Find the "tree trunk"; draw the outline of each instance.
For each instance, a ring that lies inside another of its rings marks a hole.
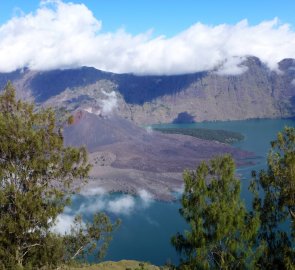
[[[21,251],[19,250],[21,250],[20,246],[17,246],[16,249],[15,257],[17,265],[21,270],[23,268],[23,264],[21,263],[23,263],[23,259],[21,255]]]

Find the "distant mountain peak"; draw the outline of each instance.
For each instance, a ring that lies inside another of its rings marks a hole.
[[[287,70],[290,69],[288,70],[292,69],[295,70],[295,59],[289,58],[285,58],[287,59],[284,59],[278,63],[278,65],[281,71],[282,70]]]
[[[124,118],[130,119],[140,124],[148,124],[162,122],[171,122],[184,112],[193,117],[190,121],[217,120],[228,120],[252,118],[267,118],[295,116],[295,59],[284,59],[278,63],[278,68],[277,72],[271,70],[258,58],[254,56],[241,57],[233,58],[224,63],[225,69],[223,73],[217,70],[178,75],[149,75],[117,74],[103,71],[90,67],[83,67],[72,69],[45,71],[39,72],[26,69],[8,73],[0,73],[0,87],[3,89],[8,80],[12,80],[21,98],[31,98],[41,105],[57,107],[63,107],[72,112],[83,109],[90,113],[104,116],[113,112]],[[232,69],[236,75],[225,75]],[[240,68],[235,70],[237,63]]]

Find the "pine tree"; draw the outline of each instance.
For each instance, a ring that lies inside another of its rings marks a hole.
[[[267,160],[268,166],[267,170],[263,170],[258,173],[253,172],[254,179],[251,186],[251,190],[256,194],[253,204],[253,208],[259,213],[261,221],[261,225],[258,242],[265,240],[267,248],[264,255],[260,259],[260,263],[264,269],[295,269],[295,129],[290,127],[286,127],[283,132],[279,132],[276,140],[271,143],[271,149]]]
[[[230,156],[227,155],[213,159],[208,163],[203,162],[198,167],[196,171],[184,171],[184,177],[185,189],[181,200],[182,206],[180,212],[189,225],[189,229],[183,234],[179,233],[172,238],[172,243],[176,249],[182,256],[181,269],[254,269],[256,266],[256,260],[263,248],[254,248],[255,241],[259,226],[258,216],[248,213],[243,202],[240,198],[240,180],[235,177],[235,165],[233,160]]]
[[[66,249],[70,248],[70,244],[81,240],[77,237],[72,238],[70,243],[66,237],[53,234],[50,230],[54,224],[58,215],[63,212],[64,207],[69,203],[69,194],[72,182],[76,179],[83,181],[87,178],[90,166],[87,160],[87,151],[83,148],[64,147],[61,129],[56,124],[55,113],[50,109],[35,110],[34,105],[16,99],[14,87],[9,82],[0,98],[0,269],[21,269],[25,266],[39,268],[45,265],[49,268],[56,266],[65,260]],[[86,238],[90,241],[97,240],[114,229],[109,219],[105,216],[86,228],[91,228],[92,237]],[[84,230],[84,235],[89,235],[89,231]]]

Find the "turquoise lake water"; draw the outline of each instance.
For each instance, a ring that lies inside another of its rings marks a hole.
[[[92,213],[97,210],[104,210],[113,218],[120,218],[122,222],[121,226],[115,233],[107,254],[105,260],[112,260],[131,259],[150,262],[154,264],[161,265],[168,261],[176,263],[179,259],[177,254],[170,244],[171,237],[178,231],[182,232],[186,228],[186,224],[182,219],[178,212],[180,206],[179,202],[167,203],[148,200],[144,197],[134,197],[122,194],[114,194],[110,195],[105,194],[93,196],[78,196],[74,198],[72,208],[67,210],[68,216],[80,211],[85,214],[86,218],[90,218]],[[242,188],[241,196],[249,207],[250,204],[248,186],[252,170],[260,170],[266,166],[265,159],[270,146],[269,142],[275,139],[277,132],[281,130],[286,126],[295,126],[295,120],[289,119],[284,120],[249,120],[241,121],[209,122],[192,124],[178,125],[168,124],[164,126],[190,127],[194,126],[204,128],[217,129],[221,129],[240,132],[245,136],[244,140],[233,144],[232,146],[255,153],[255,165],[236,169],[241,178]]]

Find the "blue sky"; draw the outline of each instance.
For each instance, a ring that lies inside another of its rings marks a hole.
[[[204,0],[200,1],[196,0],[81,0],[65,1],[63,2],[83,3],[92,11],[97,19],[102,20],[103,24],[102,32],[114,31],[123,26],[130,34],[137,34],[148,30],[152,28],[155,35],[162,35],[171,36],[184,30],[196,22],[201,22],[205,24],[214,25],[225,23],[230,24],[234,24],[243,19],[248,19],[250,25],[257,24],[265,20],[270,20],[277,16],[282,23],[288,23],[295,27],[295,0]],[[33,12],[38,8],[40,1],[36,0],[0,0],[0,25],[8,20],[15,14],[19,14],[21,10],[26,13]]]
[[[73,68],[83,66],[91,66],[102,70],[120,73],[153,74],[180,74],[216,69],[222,74],[239,74],[246,70],[241,64],[249,55],[256,56],[272,70],[276,70],[278,62],[285,58],[295,58],[295,0],[171,0],[71,0],[48,0],[41,2],[37,0],[0,0],[0,72],[7,72],[26,67],[35,70],[49,70],[59,68]]]

